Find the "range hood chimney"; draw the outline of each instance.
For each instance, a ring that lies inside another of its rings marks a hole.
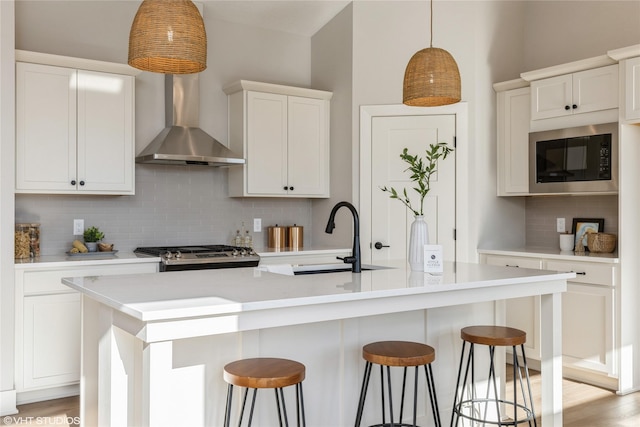
[[[230,150],[224,145],[199,128],[199,74],[191,74],[175,75],[165,74],[165,120],[166,126],[136,158],[136,163],[219,166],[231,166],[245,163],[244,159]]]

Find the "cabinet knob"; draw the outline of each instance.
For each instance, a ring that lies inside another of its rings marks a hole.
[[[284,186],[283,188],[285,191],[288,190],[288,186]]]
[[[565,107],[565,111],[566,109],[567,111],[571,109],[572,108],[568,105],[566,105]]]
[[[291,190],[294,190],[294,188],[295,187],[291,186],[290,185],[289,190],[293,191]]]
[[[80,186],[84,186],[85,184],[85,182],[83,181],[81,181],[79,182]]]
[[[577,109],[579,107],[575,104],[573,104],[572,107],[573,109]]]
[[[69,183],[74,186],[76,185],[76,180],[73,180]]]

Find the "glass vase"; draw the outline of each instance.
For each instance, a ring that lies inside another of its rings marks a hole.
[[[417,215],[411,225],[408,255],[408,261],[412,271],[424,271],[424,245],[429,244],[428,229],[428,225],[425,221],[423,215]]]

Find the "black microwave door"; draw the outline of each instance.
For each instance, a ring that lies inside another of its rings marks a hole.
[[[540,141],[536,142],[536,182],[540,183],[563,182],[567,181],[568,174],[570,173],[566,168],[566,139],[556,139],[558,140]]]

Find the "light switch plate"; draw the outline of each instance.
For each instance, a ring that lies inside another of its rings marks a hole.
[[[557,232],[562,233],[563,233],[566,231],[565,218],[557,218]]]
[[[253,229],[254,232],[262,232],[261,219],[262,218],[254,218],[253,221],[254,224]]]
[[[73,226],[73,235],[82,235],[84,231],[84,220],[82,219],[74,219]]]

